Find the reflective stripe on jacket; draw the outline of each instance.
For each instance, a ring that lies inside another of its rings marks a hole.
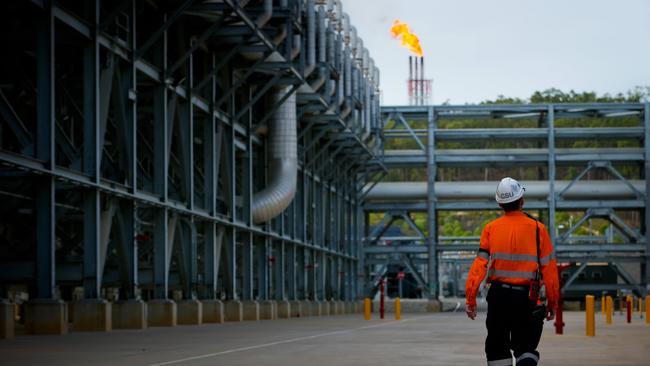
[[[466,303],[472,305],[476,305],[476,294],[481,283],[487,274],[489,282],[495,281],[518,285],[529,285],[534,278],[538,267],[536,241],[536,225],[539,225],[540,245],[540,258],[542,277],[546,292],[549,308],[555,308],[559,294],[559,283],[555,255],[547,230],[543,224],[532,219],[520,211],[507,212],[501,217],[487,224],[483,230],[480,241],[480,248],[470,270],[466,284]]]

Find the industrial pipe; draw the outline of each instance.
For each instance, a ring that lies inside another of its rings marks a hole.
[[[263,11],[261,15],[256,18],[255,22],[257,26],[257,27],[261,28],[266,25],[271,18],[272,18],[273,10],[273,0],[264,0],[263,3]]]
[[[295,196],[298,164],[297,159],[297,145],[296,100],[295,94],[291,94],[277,110],[270,121],[268,142],[270,161],[268,186],[261,191],[254,194],[252,209],[253,222],[257,224],[268,221],[284,211],[290,204]],[[285,87],[273,92],[271,100],[273,104],[277,104],[290,91],[290,87]]]
[[[306,78],[312,73],[316,66],[316,21],[314,0],[307,0],[306,4],[307,22],[307,63],[305,67],[304,76]]]
[[[327,71],[325,66],[324,66],[327,60],[327,40],[325,18],[325,8],[321,5],[318,10],[318,60],[319,66],[318,71],[318,75],[316,79],[310,83],[310,86],[314,92],[318,92],[324,84],[326,80],[326,75]]]
[[[636,197],[634,192],[617,180],[600,180],[598,181],[577,181],[563,196],[568,199],[602,199],[629,198]],[[386,182],[377,184],[367,195],[366,201],[412,201],[425,200],[427,196],[427,182]],[[484,199],[490,199],[494,197],[496,185],[491,182],[475,181],[471,182],[435,182],[436,197],[440,199],[459,200]],[[549,193],[549,181],[521,181],[522,185],[527,189],[523,198],[545,199]],[[641,192],[645,192],[645,182],[638,180],[629,180],[632,185]],[[555,192],[561,192],[570,182],[568,181],[555,181]]]

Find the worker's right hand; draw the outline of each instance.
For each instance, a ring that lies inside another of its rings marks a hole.
[[[474,305],[466,304],[466,313],[469,318],[473,320],[476,318],[477,314],[476,305]]]
[[[555,308],[549,308],[547,309],[546,320],[548,321],[552,321],[555,317]]]

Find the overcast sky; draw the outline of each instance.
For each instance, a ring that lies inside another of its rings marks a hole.
[[[426,77],[433,79],[433,103],[438,104],[448,101],[453,104],[475,103],[488,99],[494,99],[500,94],[513,97],[528,98],[534,91],[555,87],[563,90],[590,91],[615,93],[624,92],[638,85],[650,86],[650,0],[399,0],[343,0],[343,11],[347,13],[380,69],[384,105],[407,104],[406,81],[408,77],[408,51],[390,36],[389,29],[395,19],[408,23],[419,37],[425,54]]]

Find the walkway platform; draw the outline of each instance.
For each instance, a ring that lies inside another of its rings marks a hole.
[[[480,313],[478,320],[470,321],[462,312],[430,314],[405,314],[402,321],[395,321],[388,317],[384,320],[363,321],[363,315],[298,318],[262,321],[228,322],[221,324],[205,324],[198,326],[178,326],[174,328],[152,328],[145,330],[114,330],[109,333],[71,333],[66,336],[17,336],[14,340],[0,340],[0,351],[3,363],[28,365],[37,364],[59,365],[82,364],[105,365],[125,364],[132,365],[265,365],[269,366],[390,365],[485,365],[483,353],[485,313]],[[565,316],[565,334],[560,336],[554,334],[552,323],[547,323],[540,349],[542,354],[540,365],[649,365],[647,351],[650,347],[650,326],[636,314],[632,324],[625,324],[623,316],[616,314],[613,325],[605,327],[601,314],[597,314],[596,338],[589,338],[584,335],[584,312],[567,312]]]

